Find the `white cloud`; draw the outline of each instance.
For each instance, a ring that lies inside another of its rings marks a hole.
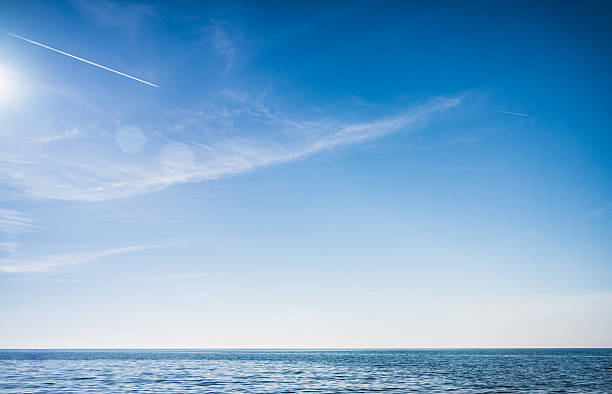
[[[22,273],[47,271],[61,266],[72,265],[89,262],[103,257],[139,251],[161,247],[160,245],[143,245],[136,246],[117,248],[99,250],[80,253],[41,256],[33,257],[26,257],[18,259],[12,258],[0,259],[0,272],[5,273]]]
[[[147,139],[147,153],[138,155],[127,155],[121,151],[112,137],[91,136],[79,139],[79,149],[59,142],[52,144],[24,144],[23,140],[9,141],[0,151],[0,179],[6,186],[4,193],[14,197],[84,201],[100,201],[160,190],[175,184],[203,181],[239,174],[269,165],[297,160],[333,147],[356,143],[398,131],[410,131],[422,127],[435,115],[460,103],[459,98],[440,98],[404,110],[394,115],[367,121],[344,121],[336,117],[315,116],[307,120],[288,116],[265,105],[262,97],[251,99],[242,95],[234,95],[228,99],[225,91],[226,101],[208,105],[196,111],[174,111],[171,120],[154,128],[168,130],[165,134],[141,127]]]

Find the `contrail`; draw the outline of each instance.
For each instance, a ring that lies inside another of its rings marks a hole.
[[[159,87],[158,85],[151,83],[135,77],[104,66],[82,58],[76,56],[59,50],[40,43],[3,30],[1,31],[9,35],[14,37],[28,42],[45,48],[59,53],[73,58],[78,60],[98,67],[107,70],[125,77],[127,77],[154,87]]]
[[[513,112],[508,111],[498,110],[497,109],[494,111],[498,112],[508,114],[519,116],[527,117],[530,115],[526,114]]]

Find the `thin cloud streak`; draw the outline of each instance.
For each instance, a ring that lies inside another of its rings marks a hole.
[[[513,115],[518,116],[526,117],[530,116],[528,114],[512,112],[511,111],[497,110],[497,109],[494,111],[501,113]]]
[[[107,249],[81,253],[43,256],[18,259],[11,258],[5,259],[0,259],[0,273],[18,273],[39,272],[48,271],[54,268],[63,266],[79,264],[89,262],[103,257],[164,247],[164,245],[140,245],[136,246]]]
[[[137,81],[154,87],[160,87],[157,85],[138,78],[118,71],[93,62],[76,56],[62,51],[48,46],[43,44],[23,37],[13,33],[2,30],[5,33],[11,36],[25,41],[42,47],[56,52],[70,57],[78,60],[120,75]]]
[[[591,216],[595,217],[600,216],[605,213],[612,209],[612,201],[610,202],[609,202],[605,205],[596,209],[594,209],[590,212],[590,216]]]
[[[85,133],[76,128],[68,129],[63,133],[55,135],[45,136],[40,138],[35,142],[44,143],[53,142],[55,141],[74,138],[85,135]]]

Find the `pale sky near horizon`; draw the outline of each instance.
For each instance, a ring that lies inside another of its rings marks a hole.
[[[128,2],[75,0],[63,2],[4,1],[0,7],[0,83],[0,348],[200,348],[437,347],[612,347],[612,144],[609,96],[612,86],[612,8],[607,2],[418,2],[253,3]]]

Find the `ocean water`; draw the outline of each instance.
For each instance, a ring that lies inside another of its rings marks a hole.
[[[0,350],[0,393],[75,393],[98,392],[118,393],[125,392],[160,393],[293,393],[297,392],[348,393],[386,392],[390,393],[429,392],[487,393],[530,392],[612,393],[612,349],[476,349],[472,350],[359,350],[352,351],[294,350],[103,350],[62,351]]]

